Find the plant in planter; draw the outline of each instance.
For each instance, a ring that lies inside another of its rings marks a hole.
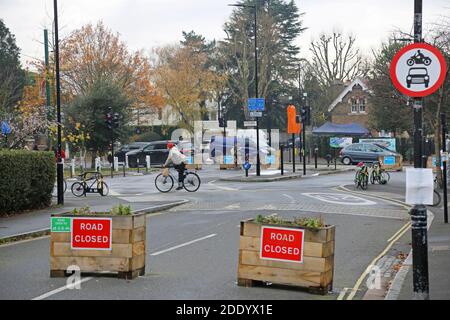
[[[310,292],[325,294],[332,289],[334,262],[335,226],[324,225],[322,218],[309,218],[299,217],[291,220],[287,220],[275,215],[264,217],[259,214],[256,218],[241,222],[239,259],[238,270],[238,286],[252,286],[262,282],[270,282],[276,284],[289,285],[309,288]]]
[[[89,207],[75,209],[69,214],[52,214],[50,261],[50,277],[64,277],[69,266],[75,265],[79,267],[82,272],[116,272],[119,278],[131,279],[145,273],[146,233],[146,212],[133,214],[130,206],[119,205],[106,212],[91,212]]]

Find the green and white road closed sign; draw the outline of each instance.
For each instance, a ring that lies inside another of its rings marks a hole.
[[[61,217],[52,217],[51,220],[51,232],[70,232],[71,230],[71,218]]]

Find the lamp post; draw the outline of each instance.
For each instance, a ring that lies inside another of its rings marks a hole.
[[[257,7],[255,3],[255,5],[235,4],[230,4],[229,6],[249,8],[252,8],[254,13],[254,44],[255,66],[255,96],[257,99],[259,95],[258,90],[258,64],[257,41]],[[257,152],[256,175],[260,177],[260,155],[259,132],[259,119],[260,118],[256,117],[257,145]]]
[[[64,200],[63,177],[63,166],[61,154],[62,150],[62,141],[61,136],[62,132],[61,119],[61,110],[60,87],[60,77],[59,54],[59,49],[58,26],[58,17],[57,0],[54,0],[54,13],[55,35],[55,53],[56,75],[56,91],[57,113],[57,195],[58,205],[64,205]]]

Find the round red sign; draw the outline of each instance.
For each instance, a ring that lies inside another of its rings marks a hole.
[[[445,59],[438,49],[426,43],[414,43],[403,48],[395,55],[392,61],[390,69],[391,79],[395,87],[402,93],[411,97],[422,97],[427,96],[435,92],[443,83],[445,79],[446,67]]]

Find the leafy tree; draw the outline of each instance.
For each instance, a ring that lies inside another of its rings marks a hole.
[[[21,69],[20,60],[20,49],[17,47],[14,35],[10,31],[5,25],[3,21],[0,18],[0,98],[0,119],[7,118],[5,117],[12,118],[15,111],[14,108],[22,96],[23,88],[25,84],[25,72]]]
[[[114,130],[114,140],[122,139],[128,136],[129,132],[125,124],[130,120],[130,110],[131,102],[123,88],[118,87],[117,84],[106,81],[97,81],[86,94],[77,96],[67,109],[67,117],[75,121],[71,123],[69,120],[69,126],[72,124],[73,128],[67,127],[68,131],[75,132],[80,131],[80,127],[77,128],[77,123],[84,125],[82,135],[90,138],[84,140],[84,144],[88,150],[92,151],[93,155],[102,155],[109,150],[109,146],[112,138],[111,131],[107,126],[106,121],[106,115],[112,108],[112,113],[118,113],[120,117],[120,127]]]
[[[164,101],[152,83],[152,72],[149,60],[145,57],[141,51],[130,53],[125,43],[121,41],[118,34],[114,34],[100,22],[95,26],[88,24],[75,31],[61,43],[61,71],[62,89],[68,102],[79,95],[83,96],[91,93],[94,87],[98,87],[98,83],[110,83],[126,94],[134,110],[139,110],[141,114],[152,112],[163,106]]]
[[[270,116],[275,126],[285,121],[285,114],[284,104],[280,102],[285,97],[291,95],[294,89],[291,82],[295,75],[298,54],[300,49],[294,42],[304,29],[300,19],[301,15],[294,1],[274,0],[270,1],[262,0],[245,0],[243,4],[257,7],[258,69],[258,95],[265,98],[271,107]],[[247,105],[248,97],[255,97],[254,42],[254,18],[252,8],[238,7],[233,12],[229,20],[225,23],[224,30],[227,36],[219,45],[225,70],[229,77],[229,87],[230,93],[224,98],[228,116],[241,121],[249,116]]]
[[[380,50],[373,52],[374,58],[369,76],[369,85],[373,93],[370,98],[373,106],[369,115],[369,122],[371,129],[382,130],[400,134],[404,131],[408,131],[412,135],[412,121],[411,108],[407,106],[407,98],[405,97],[395,89],[390,78],[390,68],[391,62],[395,54],[402,48],[404,44],[393,41],[389,41],[381,44]]]

